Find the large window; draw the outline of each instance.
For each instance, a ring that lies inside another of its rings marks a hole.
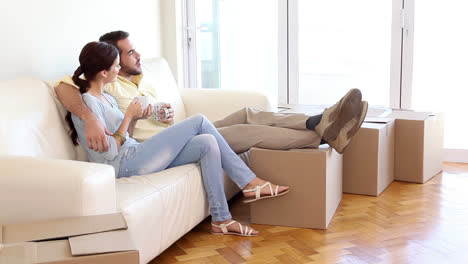
[[[311,104],[328,105],[333,103],[351,88],[358,88],[362,90],[366,100],[373,106],[400,106],[391,103],[391,95],[399,101],[400,84],[399,77],[401,31],[400,22],[401,0],[384,0],[380,1],[368,0],[331,0],[327,1],[307,0],[186,0],[187,10],[187,34],[190,41],[187,50],[190,58],[186,83],[187,87],[255,90],[268,93],[272,99],[281,104]]]
[[[186,86],[191,87],[242,89],[265,91],[278,96],[272,98],[279,104],[298,104],[331,105],[351,88],[359,88],[370,105],[425,111],[445,111],[445,148],[450,149],[462,149],[468,155],[468,124],[464,121],[468,106],[465,102],[468,97],[468,81],[464,78],[468,69],[465,65],[468,60],[468,35],[466,31],[468,2],[456,0],[423,0],[415,4],[415,0],[326,0],[185,0],[194,17],[206,17],[206,21],[187,19],[187,28],[199,28],[198,49],[189,49],[188,54],[195,54],[187,74],[193,79]],[[217,32],[209,36],[202,36],[204,28],[209,32]]]

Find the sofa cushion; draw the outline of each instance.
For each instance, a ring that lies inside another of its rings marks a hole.
[[[52,96],[44,82],[36,79],[28,78],[0,82],[0,91],[3,99],[0,105],[0,154],[42,157],[44,158],[75,159],[76,157],[74,147],[64,126],[64,121],[61,117]]]

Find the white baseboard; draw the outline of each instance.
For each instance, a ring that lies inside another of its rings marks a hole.
[[[466,149],[444,149],[444,161],[447,162],[453,162],[464,163],[468,163],[468,150]]]

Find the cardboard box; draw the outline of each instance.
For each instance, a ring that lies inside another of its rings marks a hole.
[[[420,183],[424,183],[440,172],[442,171],[443,155],[444,121],[444,115],[441,113],[434,114],[430,113],[394,110],[388,117],[396,118],[395,159],[395,180]]]
[[[395,120],[388,118],[367,118],[350,143],[343,155],[343,192],[356,194],[376,196],[380,195],[394,180],[394,151],[395,129]]]
[[[394,178],[395,180],[421,183],[425,182],[442,171],[443,155],[444,121],[444,115],[441,113],[420,112],[387,108],[369,107],[366,118],[390,118],[395,119],[395,139]],[[302,113],[311,115],[320,114],[325,106],[291,105],[284,105],[285,109],[280,113]],[[360,193],[360,190],[355,190],[356,186],[350,189],[349,182],[344,182],[344,191],[354,193]],[[368,194],[363,191],[362,194]],[[350,151],[347,149],[345,153]],[[344,172],[346,175],[346,168]]]
[[[114,214],[89,216],[49,220],[31,223],[25,223],[0,226],[0,245],[0,264],[33,263],[67,264],[102,263],[135,264],[139,263],[139,255],[128,231],[126,222],[120,213]]]
[[[250,154],[250,160],[251,168],[257,176],[276,184],[291,186],[291,191],[286,195],[275,198],[261,200],[250,204],[251,223],[285,226],[326,229],[332,218],[342,198],[342,156],[326,145],[316,149],[297,149],[286,151],[271,150],[252,148]]]

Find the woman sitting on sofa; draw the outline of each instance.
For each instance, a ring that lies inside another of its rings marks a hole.
[[[82,144],[88,155],[88,161],[107,164],[115,167],[116,177],[128,177],[134,175],[143,175],[158,172],[168,168],[200,161],[203,182],[209,204],[212,217],[212,224],[211,231],[215,234],[231,234],[245,236],[256,236],[258,231],[232,220],[224,193],[223,174],[223,168],[230,177],[242,190],[247,202],[252,202],[261,199],[275,197],[289,192],[289,186],[276,186],[257,177],[232,150],[224,139],[208,119],[202,115],[193,116],[165,129],[142,143],[138,142],[131,137],[137,121],[148,117],[153,114],[153,106],[149,105],[145,110],[140,102],[136,99],[131,102],[125,114],[120,111],[114,98],[102,91],[105,84],[115,81],[120,68],[119,63],[119,52],[114,46],[101,42],[89,42],[82,50],[79,57],[80,64],[73,76],[73,80],[80,88],[83,100],[91,110],[109,130],[114,132],[113,136],[107,136],[109,151],[101,153],[91,150],[87,144]],[[70,133],[74,144],[87,142],[84,130],[84,121],[68,112],[66,119],[71,128]],[[86,79],[79,78],[83,74]]]

